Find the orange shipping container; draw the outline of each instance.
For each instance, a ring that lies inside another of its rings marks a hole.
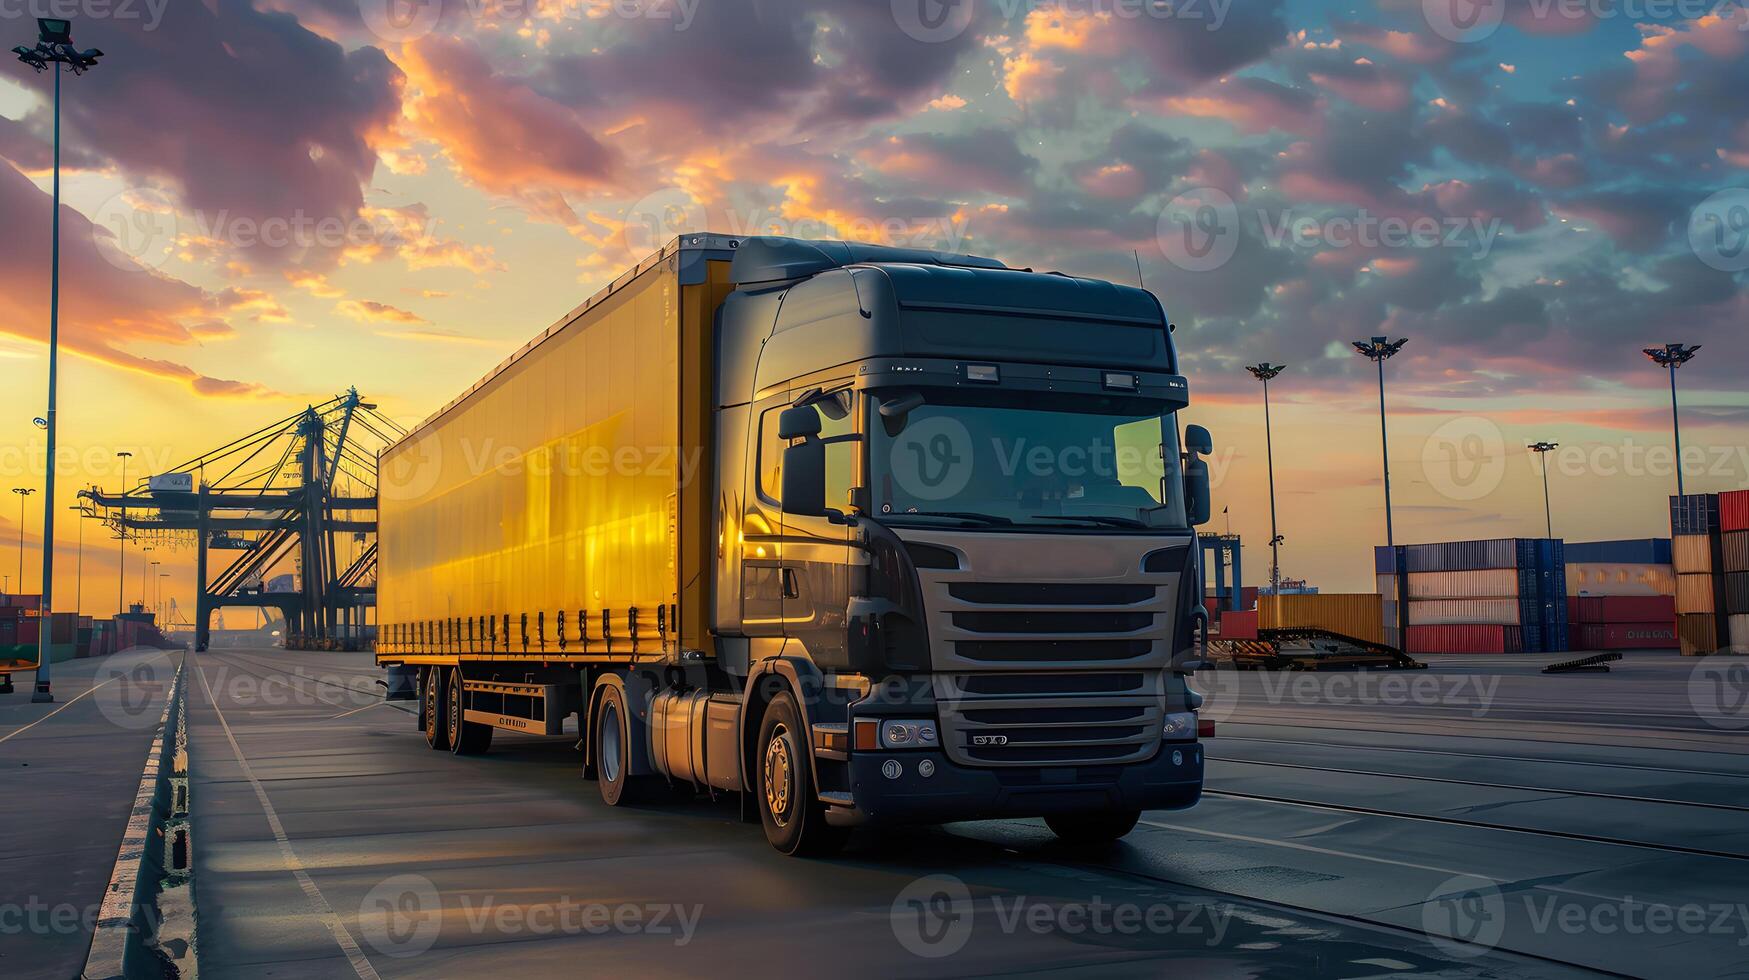
[[[1677,576],[1676,611],[1680,614],[1715,614],[1718,610],[1717,577],[1707,574],[1683,574]]]
[[[1714,538],[1707,534],[1674,535],[1673,542],[1673,558],[1675,570],[1680,574],[1695,573],[1709,573],[1714,571],[1713,558]]]
[[[1259,625],[1264,628],[1280,628],[1303,627],[1322,629],[1359,639],[1382,644],[1384,640],[1382,596],[1375,594],[1312,594],[1305,595],[1260,596],[1258,600]]]

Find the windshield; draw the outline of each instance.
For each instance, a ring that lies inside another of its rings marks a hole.
[[[1006,395],[1007,402],[969,402],[961,392],[928,392],[929,401],[896,418],[870,412],[870,496],[875,517],[887,523],[1158,528],[1185,527],[1176,418],[1163,404],[1134,398],[1056,397],[1049,402]]]

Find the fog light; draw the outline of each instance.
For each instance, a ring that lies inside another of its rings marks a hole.
[[[889,779],[898,779],[902,774],[902,766],[900,762],[896,760],[890,759],[883,763],[882,770],[883,775]]]
[[[1182,766],[1183,762],[1183,757],[1182,752],[1174,751],[1172,754],[1172,762],[1174,766]]]
[[[932,777],[937,769],[933,760],[925,759],[918,763],[917,771],[919,775],[925,778]]]

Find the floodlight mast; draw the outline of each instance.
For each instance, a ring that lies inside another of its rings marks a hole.
[[[1245,369],[1263,383],[1266,430],[1266,454],[1270,505],[1272,562],[1271,577],[1272,594],[1279,597],[1280,583],[1279,549],[1283,539],[1278,530],[1275,485],[1273,469],[1272,429],[1270,417],[1269,382],[1280,374],[1286,366],[1263,362]]]
[[[1550,503],[1548,471],[1548,454],[1558,448],[1559,443],[1540,441],[1527,446],[1528,450],[1539,456],[1545,495],[1545,516],[1547,528],[1547,537],[1553,540],[1552,523],[1552,509]]]
[[[1646,348],[1642,351],[1657,365],[1668,370],[1670,376],[1677,496],[1684,496],[1683,471],[1676,380],[1676,371],[1694,357],[1702,345],[1688,346],[1682,343],[1668,343],[1662,348]]]
[[[1406,338],[1391,342],[1386,337],[1378,336],[1366,341],[1351,342],[1356,351],[1374,362],[1378,368],[1378,382],[1380,402],[1381,438],[1383,453],[1383,475],[1387,540],[1387,546],[1394,546],[1394,531],[1391,500],[1391,489],[1388,456],[1388,439],[1385,410],[1383,365],[1385,361],[1397,354],[1407,342]]]

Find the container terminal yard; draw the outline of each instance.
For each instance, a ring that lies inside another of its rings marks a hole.
[[[1181,0],[207,0],[37,0],[0,5],[14,58],[0,74],[0,876],[0,980],[446,980],[463,977],[1746,978],[1749,971],[1749,313],[1749,2]]]

